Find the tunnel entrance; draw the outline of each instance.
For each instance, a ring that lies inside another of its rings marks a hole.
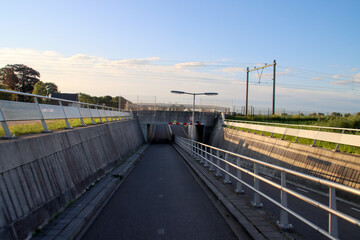
[[[152,125],[148,124],[148,133],[151,132],[148,135],[148,139],[151,144],[157,143],[155,144],[166,144],[171,143],[171,139],[172,139],[170,131],[168,124],[154,124]]]

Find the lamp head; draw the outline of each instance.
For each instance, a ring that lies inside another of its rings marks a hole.
[[[181,91],[172,90],[171,93],[178,94],[185,94],[185,92]]]
[[[218,95],[218,93],[212,92],[208,92],[203,94],[207,95]]]

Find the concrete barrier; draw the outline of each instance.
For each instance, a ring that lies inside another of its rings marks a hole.
[[[227,128],[219,127],[213,133],[211,145],[231,151],[243,155],[291,169],[297,171],[326,179],[356,188],[360,188],[360,156],[356,155],[343,153],[321,148],[314,147],[269,137]],[[274,175],[278,175],[278,173],[268,171],[267,174]],[[252,167],[244,162],[243,165],[246,167]]]
[[[44,224],[60,210],[86,190],[90,185],[103,176],[125,157],[135,150],[145,142],[137,119],[118,122],[113,122],[100,125],[61,131],[50,134],[27,137],[14,141],[0,142],[0,239],[25,239],[38,227]]]

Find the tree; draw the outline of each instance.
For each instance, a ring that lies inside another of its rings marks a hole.
[[[11,94],[5,93],[0,92],[0,100],[11,100]],[[0,89],[8,89],[7,85],[4,84],[0,82]]]
[[[15,75],[14,71],[10,68],[5,67],[0,69],[0,83],[8,88],[12,90],[14,90],[16,89],[16,85],[19,81],[17,76]]]
[[[34,86],[34,88],[32,94],[38,95],[47,96],[47,92],[46,88],[45,83],[41,82],[43,81],[38,81]]]
[[[47,96],[49,96],[54,93],[57,93],[58,92],[58,88],[57,85],[51,82],[45,82],[44,84],[47,92]]]
[[[4,68],[0,69],[0,80],[10,88],[14,90],[22,92],[31,93],[33,90],[34,85],[38,82],[40,77],[40,73],[37,71],[27,66],[22,64],[17,64],[11,65],[7,64]]]

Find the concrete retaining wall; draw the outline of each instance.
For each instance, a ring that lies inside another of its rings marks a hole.
[[[87,187],[101,177],[121,160],[145,142],[137,119],[124,121],[109,123],[53,133],[0,143],[0,239],[25,239],[38,227],[44,224],[60,210],[86,190]]]
[[[274,138],[263,136],[222,127],[218,127],[212,135],[211,145],[231,151],[243,155],[288,168],[311,175],[323,178],[356,188],[360,188],[360,156],[332,151],[325,149],[291,142]],[[267,173],[271,175],[279,174],[268,170]]]

